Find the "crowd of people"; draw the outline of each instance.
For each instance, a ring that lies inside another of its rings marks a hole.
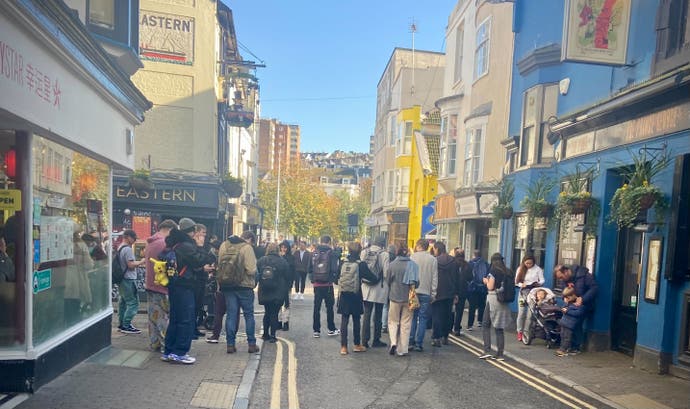
[[[327,336],[340,336],[342,355],[386,347],[390,355],[405,356],[411,351],[422,352],[427,328],[431,328],[431,346],[440,347],[449,343],[449,335],[481,328],[484,347],[481,359],[504,359],[505,329],[511,326],[513,318],[510,306],[517,297],[518,312],[515,324],[517,340],[527,339],[534,310],[528,307],[531,299],[536,309],[546,300],[553,302],[551,290],[544,288],[544,273],[533,256],[525,256],[514,275],[506,265],[500,252],[493,254],[487,263],[476,249],[467,261],[464,249],[455,248],[449,253],[444,243],[419,239],[412,250],[404,245],[386,246],[386,239],[380,236],[364,249],[359,242],[349,242],[345,248],[334,246],[329,235],[322,236],[318,244],[308,247],[305,241],[258,244],[254,232],[247,231],[220,241],[215,237],[207,238],[206,227],[184,217],[177,223],[167,219],[158,225],[158,232],[147,240],[144,258],[137,261],[131,249],[137,238],[133,231],[126,230],[116,255],[126,271],[120,288],[119,331],[128,334],[141,333],[131,322],[139,306],[135,283],[137,266],[145,264],[150,348],[161,352],[161,360],[192,365],[196,359],[189,355],[192,340],[204,335],[202,298],[209,295],[214,305],[213,330],[206,335],[207,343],[219,343],[224,322],[227,353],[235,353],[240,317],[244,318],[249,354],[258,352],[254,314],[255,293],[264,309],[261,336],[264,341],[275,344],[277,330],[289,331],[290,301],[303,300],[307,278],[312,285],[314,294],[312,322],[313,338],[321,338],[321,314],[325,304]],[[577,354],[584,340],[583,324],[592,314],[597,291],[596,281],[585,267],[558,265],[553,272],[564,288],[561,324],[562,343],[556,354],[562,356]],[[167,252],[175,254],[175,273],[166,287],[155,281],[154,262]],[[350,322],[352,326],[352,349],[348,344]],[[461,326],[467,303],[466,327]],[[339,328],[335,321],[335,313],[341,316]],[[492,349],[492,328],[496,344]]]

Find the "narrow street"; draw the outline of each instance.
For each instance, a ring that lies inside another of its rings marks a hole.
[[[339,354],[340,336],[328,337],[323,330],[321,338],[312,338],[312,297],[306,294],[305,299],[292,302],[290,330],[279,332],[279,342],[275,344],[264,343],[259,371],[253,387],[249,407],[253,409],[266,408],[474,408],[484,407],[503,408],[601,408],[605,406],[558,384],[509,359],[503,362],[478,360],[481,349],[465,337],[452,337],[449,345],[437,348],[431,346],[428,331],[423,352],[412,352],[406,357],[390,356],[385,348],[371,348],[365,353],[354,353],[350,344],[350,353],[344,357]],[[322,328],[326,322],[325,314],[322,310]],[[340,316],[336,314],[336,326],[339,326]],[[385,333],[382,341],[389,343]]]

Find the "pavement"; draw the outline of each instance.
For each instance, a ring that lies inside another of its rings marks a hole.
[[[224,408],[243,409],[247,407],[262,354],[248,354],[246,339],[238,337],[238,353],[227,355],[223,336],[219,344],[207,344],[203,338],[193,342],[190,354],[198,359],[194,365],[171,364],[160,361],[159,354],[148,350],[146,314],[139,312],[133,324],[145,332],[138,335],[124,335],[113,329],[111,346],[76,366],[41,388],[33,395],[4,396],[0,393],[0,409],[99,408],[149,408],[153,409],[198,408]],[[537,339],[529,347],[517,341],[514,332],[506,331],[506,356],[553,380],[554,384],[560,384],[586,394],[605,405],[619,409],[690,409],[690,381],[668,375],[656,375],[633,367],[631,357],[614,351],[583,353],[577,356],[555,357],[553,349],[548,349],[543,341]],[[481,344],[481,332],[478,328],[473,331],[463,331],[459,338]]]
[[[244,409],[248,407],[251,388],[259,366],[261,354],[248,354],[246,336],[238,336],[236,344],[238,351],[233,354],[227,354],[224,334],[217,345],[206,343],[203,336],[192,342],[191,355],[198,359],[194,365],[174,364],[160,361],[160,353],[151,351],[148,347],[147,315],[140,310],[132,324],[142,330],[142,334],[128,335],[117,332],[115,317],[112,332],[112,346],[103,350],[66,372],[31,395],[19,395],[3,404],[0,396],[0,409],[15,408],[19,409],[128,408],[172,409],[177,408],[207,408]],[[240,334],[244,333],[244,325],[240,326]],[[260,338],[256,345],[263,346]]]
[[[582,353],[575,356],[557,357],[554,349],[547,349],[545,341],[537,339],[528,346],[517,340],[515,331],[506,330],[505,356],[529,368],[566,387],[572,388],[616,409],[690,409],[690,381],[669,375],[658,375],[635,368],[631,357],[615,351],[591,352]],[[473,331],[462,330],[459,339],[468,339],[483,346],[481,327]],[[495,335],[492,329],[492,341],[495,342]]]

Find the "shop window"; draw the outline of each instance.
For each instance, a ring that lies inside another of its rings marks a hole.
[[[110,170],[108,165],[41,137],[36,136],[33,143],[34,164],[33,175],[33,267],[33,325],[34,343],[39,344],[90,317],[107,309],[110,304],[109,269],[107,256],[110,206]]]

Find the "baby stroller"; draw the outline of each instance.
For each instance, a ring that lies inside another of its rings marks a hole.
[[[543,287],[532,288],[525,298],[521,295],[523,301],[528,306],[529,316],[529,326],[527,331],[523,333],[522,342],[526,345],[530,345],[535,338],[544,339],[548,349],[560,344],[560,329],[559,320],[562,316],[562,311],[555,301],[555,295],[551,289]],[[537,300],[536,295],[539,290],[544,290],[547,294],[541,305],[537,305]]]
[[[216,276],[210,276],[206,282],[203,298],[202,307],[202,315],[200,324],[204,326],[207,330],[212,330],[214,326],[215,312],[215,296],[218,289],[218,282]]]

